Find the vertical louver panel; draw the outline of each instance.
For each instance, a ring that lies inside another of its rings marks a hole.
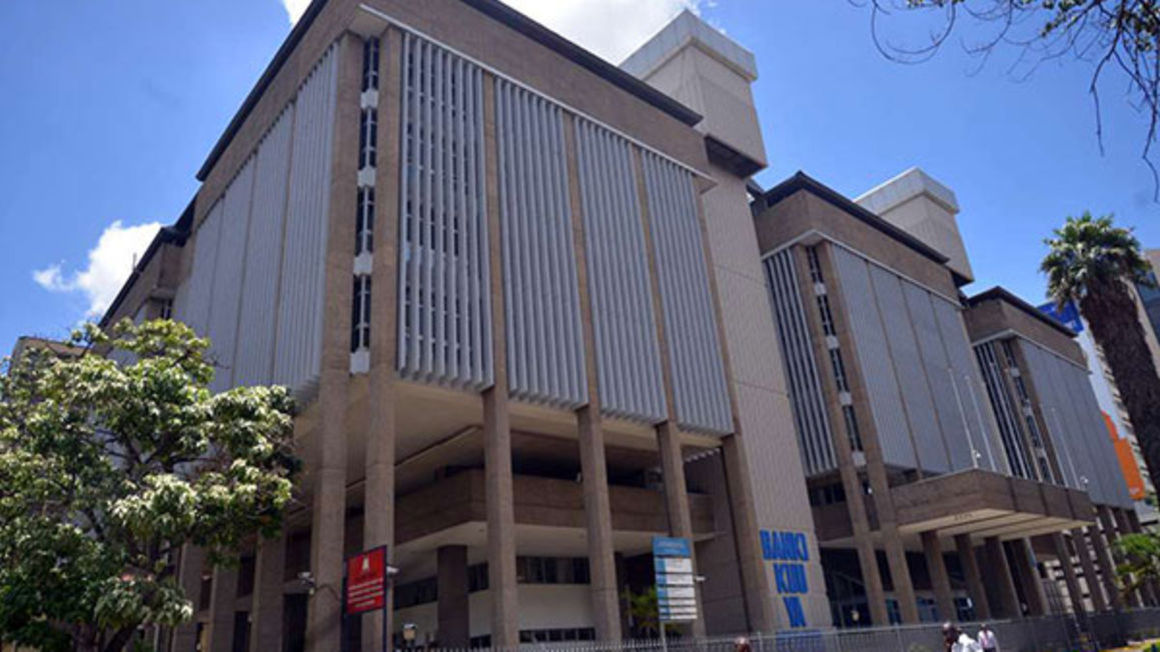
[[[193,241],[194,248],[192,265],[175,308],[175,315],[203,337],[208,334],[210,312],[212,303],[213,281],[221,231],[222,202],[218,201],[211,209],[196,231]]]
[[[298,92],[292,140],[293,152],[290,167],[281,284],[280,289],[274,381],[300,391],[315,382],[320,371],[325,273],[325,257],[328,227],[333,131],[335,118],[337,57],[336,48],[332,46],[313,70]]]
[[[652,240],[655,252],[673,383],[675,407],[678,423],[686,429],[722,434],[733,432],[732,417],[719,337],[716,325],[716,312],[710,288],[696,195],[691,174],[670,161],[646,152],[643,156],[643,166],[649,209]]]
[[[562,113],[556,105],[502,80],[497,84],[496,107],[500,201],[505,300],[508,374],[511,395],[516,398],[573,408],[588,402],[569,197]]]
[[[952,381],[952,389],[956,399],[961,405],[960,413],[965,420],[969,437],[968,442],[978,456],[980,467],[1003,473],[1010,473],[1005,457],[1002,451],[996,423],[992,418],[988,418],[987,395],[967,337],[960,309],[949,301],[935,299],[931,302],[935,318],[946,352],[949,365],[947,373]]]
[[[211,342],[210,355],[215,363],[215,378],[210,388],[215,391],[222,391],[232,386],[235,347],[238,330],[239,304],[242,288],[251,201],[254,184],[254,166],[252,158],[247,161],[228,187],[222,201],[222,224],[217,259],[214,269],[213,296],[208,332]]]
[[[839,247],[833,247],[835,266],[840,277],[843,297],[849,316],[848,323],[855,346],[883,457],[885,464],[909,468],[916,468],[916,456],[904,411],[902,400],[874,293],[867,261]]]
[[[643,225],[629,142],[605,129],[582,119],[576,119],[576,131],[590,295],[602,411],[614,416],[653,423],[665,420],[667,413],[652,297],[648,273]]]
[[[947,450],[943,443],[933,401],[923,370],[923,365],[901,286],[910,284],[882,267],[870,266],[871,277],[900,391],[921,469],[942,474],[950,469]]]
[[[399,215],[400,223],[398,364],[402,376],[415,380],[481,389],[493,383],[491,335],[491,293],[486,211],[482,72],[478,67],[422,39],[407,34],[404,46],[402,168]]]
[[[949,452],[952,469],[957,471],[972,468],[975,462],[967,433],[965,415],[960,409],[960,402],[956,400],[956,387],[952,382],[949,362],[938,325],[935,319],[932,303],[945,300],[912,283],[904,282],[903,287],[911,324],[914,329],[945,444]]]
[[[836,464],[829,421],[805,311],[791,251],[784,250],[765,259],[765,268],[790,396],[803,462],[808,475],[816,475],[836,468]]]
[[[989,342],[975,346],[975,351],[990,404],[998,426],[1004,454],[1012,473],[1016,476],[1029,479],[1035,479],[1032,456],[1026,447],[1020,425],[1020,408],[1016,399],[1009,390],[993,343]]]
[[[242,288],[241,310],[233,381],[235,385],[253,385],[270,383],[272,375],[277,309],[289,162],[291,154],[290,147],[294,109],[292,104],[282,114],[260,144],[255,161],[255,180]]]

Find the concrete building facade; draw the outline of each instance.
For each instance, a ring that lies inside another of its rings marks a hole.
[[[752,55],[685,14],[633,59],[637,76],[613,67],[494,0],[438,0],[427,2],[316,0],[292,32],[197,175],[202,185],[186,213],[155,242],[103,321],[172,315],[211,339],[217,370],[213,390],[270,382],[291,387],[300,404],[294,427],[306,468],[284,538],[241,549],[239,567],[209,569],[200,550],[186,549],[178,562],[181,583],[195,600],[196,621],[171,633],[170,649],[340,649],[380,649],[380,613],[344,623],[339,611],[344,557],[383,544],[397,568],[389,629],[416,624],[420,641],[458,646],[583,639],[613,640],[635,634],[623,596],[652,586],[651,538],[670,534],[695,541],[701,616],[683,634],[823,627],[829,625],[821,569],[776,346],[744,190],[746,178],[765,164],[748,85],[757,77]],[[726,85],[736,100],[724,105],[664,93],[666,71],[681,61],[695,65],[679,73],[693,83]],[[736,306],[750,313],[740,324],[722,317]]]
[[[967,300],[958,288],[970,281],[970,269],[953,217],[958,208],[952,192],[919,170],[911,170],[853,202],[801,172],[755,199],[753,210],[782,348],[834,622],[845,626],[964,618],[1012,618],[1049,612],[1043,562],[1050,556],[1075,554],[1101,567],[1087,576],[1114,581],[1107,549],[1118,530],[1094,526],[1097,518],[1127,518],[1131,503],[1122,482],[1116,483],[1116,461],[1071,331],[1000,289]],[[1102,595],[1086,608],[1106,608],[1116,597]],[[983,582],[979,568],[987,568],[990,581]]]
[[[959,289],[973,274],[955,223],[955,194],[918,169],[851,201],[801,173],[749,203],[750,179],[767,161],[750,86],[758,78],[754,56],[686,11],[616,68],[494,0],[314,0],[197,173],[202,185],[186,211],[154,241],[103,320],[178,318],[212,340],[216,391],[252,384],[286,384],[299,400],[294,432],[306,468],[283,537],[246,546],[236,567],[210,568],[201,550],[187,547],[175,563],[197,617],[164,637],[171,652],[282,649],[293,651],[382,650],[380,633],[414,625],[419,641],[446,647],[508,647],[538,641],[614,640],[643,634],[624,598],[653,586],[652,538],[678,535],[694,542],[699,618],[681,631],[685,636],[1043,613],[1047,608],[1038,548],[1072,545],[1087,578],[1109,578],[1107,546],[1115,532],[1131,529],[1118,492],[1106,482],[1102,448],[1085,448],[1089,418],[1030,422],[1003,410],[989,356],[988,301],[966,302]],[[343,619],[340,598],[345,557],[380,545],[398,569],[387,613]],[[1087,408],[1065,332],[1055,332],[1045,353],[1016,341],[1023,378],[1070,372],[1064,385],[1036,383],[1032,401],[1061,411]],[[1076,588],[1099,610],[1118,597]],[[984,587],[980,567],[1000,577]],[[1027,339],[1050,329],[1036,321]]]

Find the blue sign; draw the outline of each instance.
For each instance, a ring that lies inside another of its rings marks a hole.
[[[654,537],[652,543],[653,555],[656,557],[682,557],[691,558],[691,548],[688,539],[673,537]]]
[[[1069,301],[1061,308],[1057,306],[1054,302],[1044,304],[1038,307],[1040,311],[1065,325],[1077,334],[1084,330],[1083,322],[1075,302]]]

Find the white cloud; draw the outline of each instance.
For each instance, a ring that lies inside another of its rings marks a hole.
[[[32,273],[33,280],[48,291],[65,293],[82,292],[89,302],[87,317],[100,316],[114,299],[131,272],[134,261],[142,255],[161,226],[158,222],[126,227],[119,220],[114,222],[103,231],[95,247],[88,252],[88,267],[66,274],[61,263],[53,264]]]
[[[711,0],[502,0],[507,4],[535,20],[613,63],[619,63],[685,8],[699,14],[702,7],[712,5]],[[281,0],[291,24],[295,24],[310,4],[310,0]]]
[[[711,4],[706,0],[504,0],[504,2],[540,23],[613,63],[619,63],[657,32],[684,8],[699,14],[702,7]]]
[[[289,21],[291,25],[295,24],[305,11],[312,0],[281,0],[283,6],[287,13]]]

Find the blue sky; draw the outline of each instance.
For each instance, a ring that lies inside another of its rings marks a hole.
[[[1016,82],[1005,71],[1010,59],[995,58],[978,75],[956,39],[931,62],[911,67],[886,61],[871,44],[868,10],[837,0],[511,0],[520,8],[609,58],[618,59],[687,4],[756,54],[762,78],[754,86],[771,166],[757,178],[767,187],[800,169],[852,197],[915,164],[955,190],[962,208],[959,221],[978,280],[975,291],[1000,283],[1034,302],[1043,296],[1043,280],[1036,270],[1044,236],[1067,215],[1085,210],[1116,213],[1119,222],[1136,226],[1144,245],[1160,246],[1160,204],[1152,203],[1152,179],[1137,157],[1143,121],[1127,104],[1114,77],[1105,86],[1105,155],[1099,153],[1088,86],[1090,67],[1070,60],[1039,69],[1028,81]],[[0,356],[21,333],[62,337],[71,326],[109,300],[157,223],[173,222],[196,190],[194,173],[291,26],[281,0],[58,2],[11,0],[0,4],[0,144]],[[304,0],[287,0],[293,13]]]

